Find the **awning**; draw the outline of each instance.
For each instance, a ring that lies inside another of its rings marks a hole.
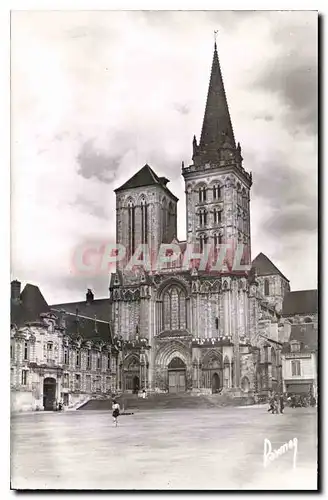
[[[309,394],[309,393],[312,389],[312,383],[302,383],[298,384],[292,383],[294,384],[288,384],[287,382],[286,387],[286,389],[287,393],[304,394]]]

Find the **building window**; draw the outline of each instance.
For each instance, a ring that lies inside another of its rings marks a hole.
[[[221,196],[220,187],[218,186],[213,186],[213,199],[216,200],[220,198]]]
[[[69,364],[69,352],[67,348],[65,348],[64,351],[64,364],[67,365]]]
[[[87,355],[87,369],[90,369],[91,367],[91,354],[90,350],[88,350]]]
[[[292,372],[292,376],[300,376],[301,374],[300,360],[292,360],[291,363]]]
[[[199,188],[199,202],[203,202],[206,201],[206,187],[203,187]]]
[[[129,244],[129,256],[133,256],[135,249],[135,208],[132,202],[133,201],[130,201],[128,207],[128,224]]]
[[[69,374],[67,373],[64,374],[63,382],[63,386],[64,388],[68,388],[69,386]]]
[[[222,235],[215,234],[213,235],[214,243],[214,247],[218,246],[216,245],[221,245],[222,243]]]
[[[47,345],[47,361],[50,362],[53,360],[53,344],[52,342],[48,342]]]
[[[184,291],[180,287],[172,286],[164,293],[163,300],[163,314],[164,330],[182,330],[186,329],[187,324],[186,317],[186,296]]]
[[[28,371],[26,370],[22,370],[22,385],[27,385],[27,375]]]
[[[80,367],[80,351],[76,351],[76,367]]]
[[[148,241],[148,212],[147,214],[148,208],[145,199],[142,199],[141,202],[141,243],[145,245]]]
[[[100,369],[100,362],[101,360],[100,353],[98,353],[97,358],[97,369]]]
[[[86,375],[86,392],[91,392],[91,375]]]
[[[24,360],[28,360],[28,343],[29,342],[25,341],[24,346]]]
[[[80,374],[76,374],[75,377],[75,390],[80,390],[81,386],[81,376]]]
[[[201,236],[200,234],[200,251],[203,252],[204,248],[204,246],[207,242],[207,236],[202,234]]]
[[[298,342],[293,341],[291,344],[291,352],[299,352],[300,350],[300,343]]]
[[[270,286],[269,281],[270,280],[266,279],[264,281],[264,294],[265,296],[269,296],[270,294]]]
[[[206,226],[207,224],[207,214],[206,210],[201,210],[199,213],[199,222],[200,226]]]
[[[108,351],[107,358],[107,369],[109,370],[111,367],[111,363],[110,363],[111,361],[110,354]]]
[[[221,210],[215,209],[214,208],[213,216],[214,220],[214,224],[222,223],[221,222]]]
[[[217,316],[215,319],[215,325],[217,331],[219,328],[219,319]]]

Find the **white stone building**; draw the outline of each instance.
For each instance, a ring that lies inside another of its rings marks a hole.
[[[37,286],[27,284],[21,294],[19,281],[13,281],[11,287],[11,335],[10,344],[11,366],[11,407],[12,411],[31,410],[53,410],[58,402],[62,402],[65,408],[73,407],[86,401],[90,398],[108,395],[115,391],[117,383],[116,377],[118,350],[112,341],[109,322],[95,318],[88,317],[79,313],[65,312],[62,308],[56,311],[51,311]]]
[[[242,242],[245,250],[242,256],[242,264],[251,264],[250,197],[253,176],[244,169],[240,143],[236,144],[225,94],[217,50],[215,45],[211,74],[202,131],[199,144],[194,136],[192,165],[182,167],[186,196],[187,230],[186,241],[177,242],[177,199],[167,187],[168,179],[158,176],[147,164],[122,186],[116,189],[117,225],[117,243],[127,248],[127,259],[119,264],[117,272],[112,275],[110,286],[111,318],[114,335],[125,343],[120,365],[122,375],[119,381],[119,390],[133,390],[145,387],[150,391],[179,392],[191,391],[210,392],[227,391],[234,394],[269,391],[273,388],[281,387],[281,343],[278,337],[278,322],[281,309],[283,288],[278,282],[268,295],[256,277],[256,269],[237,271],[231,269],[232,253],[227,255],[225,272],[201,271],[184,264],[183,255],[192,244],[197,252],[202,252],[209,243],[213,247],[224,243],[233,249]],[[157,255],[161,244],[173,242],[179,255],[177,261],[158,271],[144,267],[135,272],[126,269],[126,263],[141,245],[147,245],[151,260]],[[211,258],[212,265],[219,255],[214,252]],[[284,286],[289,289],[288,280],[284,279]]]
[[[308,395],[311,393],[316,399],[318,386],[317,381],[317,358],[318,354],[317,335],[317,327],[312,323],[303,323],[305,324],[292,325],[290,338],[288,343],[283,346],[282,355],[283,391],[289,394],[297,394]]]

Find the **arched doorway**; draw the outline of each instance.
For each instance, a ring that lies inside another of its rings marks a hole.
[[[134,376],[133,379],[133,387],[132,389],[134,394],[138,393],[138,392],[140,388],[140,380],[138,376]]]
[[[220,388],[220,380],[219,375],[215,372],[212,377],[212,394],[215,394],[219,392]]]
[[[249,392],[250,388],[250,382],[248,378],[249,377],[244,376],[241,382],[241,387],[243,392]]]
[[[174,357],[171,361],[168,366],[169,384],[169,393],[180,393],[186,391],[186,364],[178,357]]]
[[[124,390],[134,393],[137,393],[140,388],[140,362],[139,358],[134,355],[130,357],[125,361],[124,378]]]
[[[48,377],[44,379],[43,390],[43,402],[44,410],[46,411],[50,411],[54,410],[54,404],[56,400],[56,381],[54,378]]]

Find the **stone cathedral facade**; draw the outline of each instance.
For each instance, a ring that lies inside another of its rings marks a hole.
[[[277,301],[265,300],[262,284],[252,269],[235,272],[228,266],[220,272],[184,265],[183,256],[187,246],[193,245],[200,253],[209,244],[214,248],[225,243],[232,248],[241,243],[245,250],[242,257],[242,264],[251,264],[250,203],[252,175],[244,169],[240,144],[236,143],[224,88],[216,44],[215,45],[210,80],[200,141],[193,139],[192,165],[182,167],[186,198],[186,241],[177,241],[177,199],[167,186],[168,179],[157,176],[150,166],[146,165],[122,186],[115,190],[117,243],[125,247],[130,257],[140,245],[148,245],[153,256],[163,243],[176,245],[181,252],[177,260],[159,271],[141,268],[136,272],[130,272],[122,262],[112,275],[110,285],[111,323],[114,336],[121,340],[122,348],[118,373],[118,390],[132,391],[145,388],[150,391],[181,393],[190,391],[203,393],[228,392],[233,394],[266,392],[281,387],[281,372],[279,332],[279,302],[288,286],[288,280],[279,275],[276,289]]]

